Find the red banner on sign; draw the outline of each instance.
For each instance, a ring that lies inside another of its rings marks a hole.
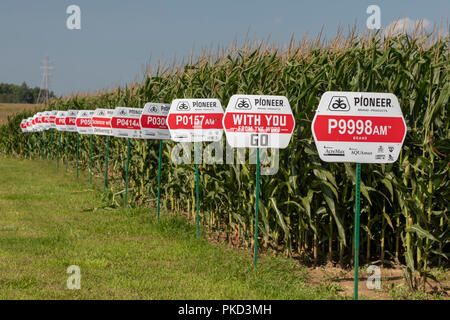
[[[136,130],[140,130],[140,119],[138,118],[131,118],[113,117],[111,121],[111,128],[116,129],[123,129]]]
[[[166,116],[154,115],[142,115],[141,118],[141,124],[142,128],[155,129],[168,129],[166,122],[167,117]]]
[[[253,113],[239,113],[227,112],[225,116],[224,123],[225,130],[228,132],[248,132],[271,133],[291,134],[294,128],[294,117],[290,114],[275,114]]]
[[[403,119],[399,117],[347,116],[327,115],[317,115],[313,128],[317,141],[339,141],[350,142],[354,141],[365,142],[378,142],[401,143],[405,134],[406,128]]]
[[[111,128],[111,118],[93,117],[92,120],[92,125],[93,127],[102,128]]]
[[[167,121],[171,129],[171,130],[182,129],[218,129],[222,129],[222,121],[223,113],[206,113],[202,114],[198,113],[170,113],[167,119]]]
[[[79,127],[91,127],[92,122],[91,119],[92,118],[76,118],[76,126]]]
[[[76,125],[76,117],[66,117],[65,120],[65,125],[69,125],[74,126]]]

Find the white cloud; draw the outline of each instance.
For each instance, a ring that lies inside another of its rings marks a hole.
[[[413,20],[407,17],[401,19],[395,20],[386,27],[384,31],[385,36],[389,35],[393,35],[405,33],[409,35],[413,35],[417,27],[419,28],[419,31],[430,31],[433,25],[431,21],[424,19]]]

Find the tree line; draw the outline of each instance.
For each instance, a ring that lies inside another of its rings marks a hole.
[[[27,85],[25,81],[20,85],[11,84],[5,83],[0,83],[0,103],[37,103],[39,95],[40,89],[39,87],[32,88]],[[55,96],[54,92],[49,91],[49,99]],[[45,95],[46,91],[42,89],[41,95]]]

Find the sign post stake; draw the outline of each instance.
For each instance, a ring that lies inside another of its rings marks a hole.
[[[53,147],[52,143],[53,137],[53,132],[51,132],[50,135],[50,146],[49,157],[46,157],[50,160],[52,160],[52,152],[53,148],[51,147]]]
[[[38,156],[40,160],[41,158],[41,144],[42,136],[42,132],[39,132],[39,145],[38,149],[39,147]]]
[[[77,132],[77,136],[76,153],[76,164],[77,176],[77,180],[79,177],[79,138],[80,136]]]
[[[29,151],[29,156],[31,160],[31,146],[30,139],[30,135],[28,135],[27,138],[27,143]]]
[[[194,142],[195,152],[194,150],[195,158],[196,180],[196,229],[197,239],[199,239],[199,168],[198,164],[199,152],[198,148],[199,146],[197,141],[195,144]]]
[[[92,146],[93,138],[93,134],[91,134],[90,137],[90,171],[89,169],[90,173],[90,184],[92,184]]]
[[[108,166],[108,156],[109,142],[110,136],[107,136],[106,142],[106,146],[105,163],[105,171],[104,184],[104,188],[105,190],[107,186],[107,182]]]
[[[58,142],[57,151],[57,169],[59,169],[59,160],[60,150],[61,136],[62,132],[59,132]]]
[[[359,262],[359,244],[360,222],[360,194],[361,172],[361,163],[356,163],[356,185],[355,208],[355,230],[354,237],[355,235],[354,248],[354,300],[358,300],[358,282],[359,278],[358,274]]]
[[[157,197],[158,195],[157,202],[157,219],[159,222],[160,212],[160,196],[161,178],[161,172],[162,154],[162,140],[160,140],[159,145],[159,151],[158,170],[158,190]]]
[[[36,137],[33,133],[32,144],[32,154],[30,158],[30,159],[34,159],[33,158],[35,154],[34,155],[35,149],[34,150],[35,146],[35,143]]]
[[[66,140],[66,173],[68,170],[68,164],[69,160],[68,153],[69,137],[69,133],[67,133]]]
[[[259,148],[256,149],[257,153],[256,174],[256,189],[255,210],[255,229],[254,250],[254,266],[256,266],[257,262],[258,237],[258,228],[259,230],[258,223],[259,202],[260,175],[260,157]]]
[[[129,167],[130,149],[130,138],[127,138],[127,155],[126,170],[125,187],[124,205],[124,208],[126,208],[127,204],[127,198],[128,180],[128,171]]]

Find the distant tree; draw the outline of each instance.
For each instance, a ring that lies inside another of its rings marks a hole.
[[[38,87],[32,88],[27,86],[26,82],[23,82],[19,87],[19,85],[4,83],[0,83],[0,102],[7,103],[36,103],[39,95],[40,88]],[[49,93],[50,98],[55,96],[51,90]]]

